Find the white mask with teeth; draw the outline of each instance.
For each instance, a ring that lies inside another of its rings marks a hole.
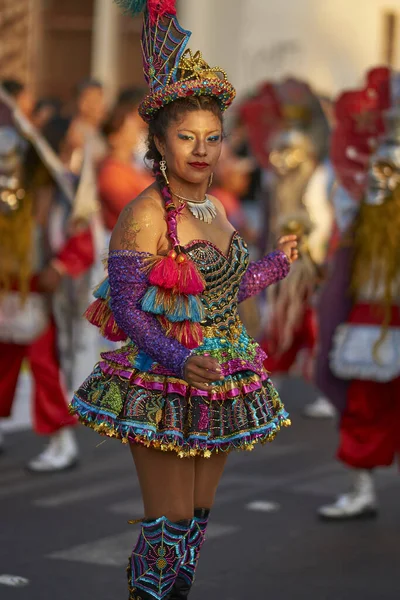
[[[400,109],[398,108],[388,112],[386,118],[388,134],[383,138],[376,151],[371,158],[368,173],[368,181],[365,202],[371,205],[380,205],[392,198],[394,192],[400,185]]]

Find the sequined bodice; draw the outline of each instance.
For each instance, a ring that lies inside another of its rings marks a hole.
[[[206,310],[206,318],[202,323],[205,337],[235,337],[240,334],[241,325],[238,315],[237,308],[238,304],[237,299],[241,280],[247,268],[249,260],[247,246],[238,233],[234,232],[227,255],[223,254],[214,244],[203,240],[194,241],[186,247],[186,252],[199,268],[206,282],[206,289],[201,298]]]

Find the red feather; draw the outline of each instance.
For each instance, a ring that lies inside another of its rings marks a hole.
[[[164,16],[165,14],[176,15],[176,0],[148,0],[148,11],[152,22],[156,21],[160,17]]]

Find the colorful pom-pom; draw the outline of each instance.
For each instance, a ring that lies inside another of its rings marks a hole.
[[[141,304],[142,310],[149,313],[156,314],[160,315],[165,314],[165,309],[163,305],[162,305],[157,298],[157,293],[159,289],[157,286],[150,286],[147,290],[142,299]]]
[[[205,289],[205,282],[193,261],[189,259],[187,259],[179,264],[178,279],[176,287],[177,291],[182,294],[195,295],[201,294]]]
[[[188,295],[188,314],[189,318],[192,322],[196,322],[198,323],[204,320],[205,316],[205,310],[203,305],[200,299],[196,296],[192,295]]]
[[[116,342],[121,341],[127,341],[127,336],[123,330],[118,326],[113,315],[110,310],[110,316],[103,325],[100,330],[104,338],[110,341]]]
[[[109,278],[107,277],[94,289],[93,294],[94,297],[100,299],[108,300],[110,296],[110,291]]]
[[[93,325],[100,329],[102,336],[111,341],[125,341],[128,337],[116,323],[110,308],[107,302],[101,298],[99,298],[92,303],[90,305],[84,314],[85,318]]]
[[[189,308],[188,305],[188,301],[186,297],[181,295],[176,294],[173,298],[173,302],[169,303],[165,303],[165,309],[164,313],[170,321],[174,323],[183,321],[188,319]]]
[[[171,323],[166,317],[159,317],[160,323],[164,328],[167,335],[173,337],[183,345],[189,349],[197,348],[203,341],[203,334],[201,326],[197,323],[191,323],[190,321],[186,321],[178,323]]]
[[[203,336],[201,326],[197,323],[192,323],[188,321],[186,321],[172,325],[169,333],[183,345],[189,349],[193,349],[198,347],[203,341]]]
[[[178,265],[172,256],[169,255],[160,259],[153,265],[149,274],[149,281],[151,285],[160,287],[166,289],[174,289],[178,282]]]
[[[156,22],[157,18],[167,14],[176,15],[176,0],[115,0],[116,4],[121,8],[124,13],[129,14],[134,17],[142,12],[147,8],[149,14],[152,22]]]

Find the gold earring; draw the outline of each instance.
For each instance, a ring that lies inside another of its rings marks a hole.
[[[211,173],[208,187],[211,188],[213,181],[213,173]]]
[[[167,164],[164,157],[162,157],[162,159],[159,164],[161,172],[167,184],[168,186],[169,184],[169,182],[167,174]]]

